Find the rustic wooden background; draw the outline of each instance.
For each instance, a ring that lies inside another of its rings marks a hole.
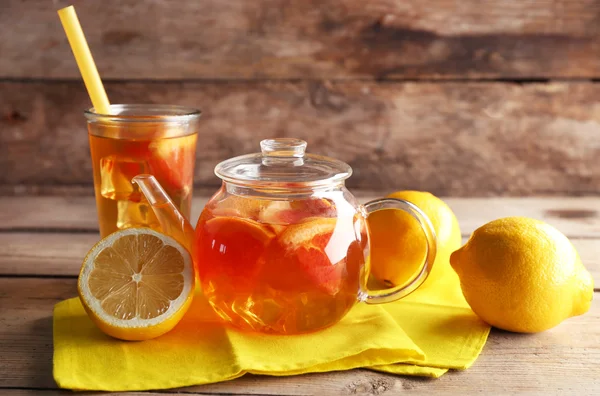
[[[159,1],[108,0],[98,1],[1,0],[0,9],[0,194],[61,193],[92,193],[92,174],[83,110],[90,104],[55,10],[74,3],[112,103],[172,103],[200,107],[204,113],[198,148],[196,185],[211,190],[220,182],[211,171],[219,160],[257,150],[259,139],[276,136],[295,136],[308,140],[310,151],[345,159],[355,170],[350,187],[369,190],[424,189],[445,196],[536,195],[600,195],[600,0],[429,0],[211,0]]]

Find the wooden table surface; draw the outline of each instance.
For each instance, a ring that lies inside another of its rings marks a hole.
[[[0,394],[10,396],[34,394],[53,395],[71,393],[58,390],[52,376],[52,308],[58,302],[76,295],[76,279],[82,258],[98,237],[93,197],[0,197]],[[523,335],[493,330],[481,355],[473,367],[463,372],[451,372],[437,380],[389,375],[363,370],[284,377],[248,376],[224,383],[191,387],[182,390],[160,391],[160,395],[183,392],[194,394],[282,394],[286,395],[435,393],[466,394],[508,394],[512,393],[600,395],[600,305],[597,301],[600,289],[596,288],[596,300],[587,314],[568,320],[552,330],[537,335]],[[544,220],[557,227],[571,239],[598,286],[600,278],[600,198],[527,198],[459,199],[446,200],[458,216],[465,237],[482,224],[495,218],[511,215],[527,216]],[[193,219],[207,199],[201,197],[194,200]]]

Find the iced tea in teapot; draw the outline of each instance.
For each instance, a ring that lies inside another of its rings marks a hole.
[[[354,305],[365,263],[366,232],[360,217],[347,208],[348,202],[340,202],[341,192],[298,200],[271,200],[231,195],[223,189],[205,208],[196,228],[195,255],[204,294],[217,313],[237,327],[255,331],[293,334],[317,330],[335,323]]]

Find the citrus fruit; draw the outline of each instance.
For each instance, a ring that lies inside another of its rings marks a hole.
[[[336,207],[332,202],[326,199],[316,198],[311,199],[284,201],[272,201],[262,208],[259,215],[260,221],[273,225],[290,224],[294,224],[318,217],[336,217]]]
[[[164,186],[166,188],[174,190],[180,190],[192,185],[193,179],[193,174],[196,150],[195,150],[197,135],[192,134],[185,136],[159,139],[152,141],[149,145],[149,149],[152,154],[149,160],[149,164],[151,171]]]
[[[206,221],[201,227],[201,232],[196,233],[197,237],[196,242],[197,250],[195,254],[198,262],[200,279],[204,282],[212,281],[235,288],[242,288],[251,287],[256,283],[255,278],[264,263],[263,255],[267,246],[275,236],[274,232],[268,227],[256,221],[237,217],[214,217]]]
[[[280,217],[286,224],[293,224],[301,222],[311,218],[321,217],[330,218],[335,218],[337,214],[336,211],[336,207],[332,201],[322,198],[313,198],[309,199],[291,201],[289,210],[281,212]]]
[[[190,254],[178,242],[167,236],[147,228],[130,228],[112,233],[100,241],[89,251],[84,260],[78,281],[78,291],[83,306],[94,323],[105,333],[116,338],[127,340],[144,340],[157,337],[171,330],[180,320],[188,308],[192,300],[195,282],[193,263]]]
[[[371,237],[371,272],[373,276],[388,286],[398,286],[407,284],[421,268],[425,256],[426,238],[417,220],[407,213],[399,210],[388,209],[372,213],[367,219]],[[421,209],[430,220],[436,233],[437,247],[436,257],[432,270],[422,287],[426,287],[438,281],[448,273],[452,273],[449,262],[450,254],[461,246],[461,233],[458,220],[446,203],[428,192],[412,191],[400,191],[391,194],[386,197],[404,200],[412,203]]]
[[[354,239],[351,235],[348,241],[339,241],[330,245],[336,228],[337,218],[316,218],[301,223],[288,226],[278,238],[278,242],[283,248],[287,265],[282,269],[294,272],[293,266],[297,265],[296,272],[302,275],[295,277],[296,282],[301,286],[303,277],[309,281],[304,289],[316,288],[329,294],[335,294],[339,291],[344,270],[347,248]],[[344,246],[344,251],[336,251],[335,245]]]
[[[466,300],[477,315],[491,325],[508,331],[534,333],[552,328],[567,318],[585,313],[590,307],[593,294],[593,280],[582,264],[577,252],[566,236],[548,224],[537,220],[520,217],[510,217],[493,221],[475,230],[468,242],[451,256],[451,265],[459,276],[462,290]]]
[[[285,220],[280,214],[285,213],[290,210],[291,206],[290,201],[271,201],[262,208],[261,209],[258,217],[261,222],[268,224],[271,229],[276,233],[282,232],[285,226],[281,224],[286,224]]]
[[[246,197],[242,197],[234,195],[228,195],[223,199],[215,203],[215,206],[209,210],[214,216],[225,217],[229,217],[233,216],[251,219],[258,219],[262,211],[269,205],[270,201],[261,199]]]

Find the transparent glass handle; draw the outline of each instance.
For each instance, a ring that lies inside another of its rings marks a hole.
[[[437,247],[436,237],[434,229],[428,217],[415,205],[407,201],[390,198],[384,198],[371,201],[364,205],[367,216],[380,210],[390,209],[401,210],[409,214],[418,221],[426,238],[426,249],[424,261],[420,267],[420,271],[414,275],[413,279],[406,285],[375,291],[365,290],[362,300],[369,304],[385,303],[397,300],[406,296],[418,288],[426,279],[431,270],[435,259]]]

